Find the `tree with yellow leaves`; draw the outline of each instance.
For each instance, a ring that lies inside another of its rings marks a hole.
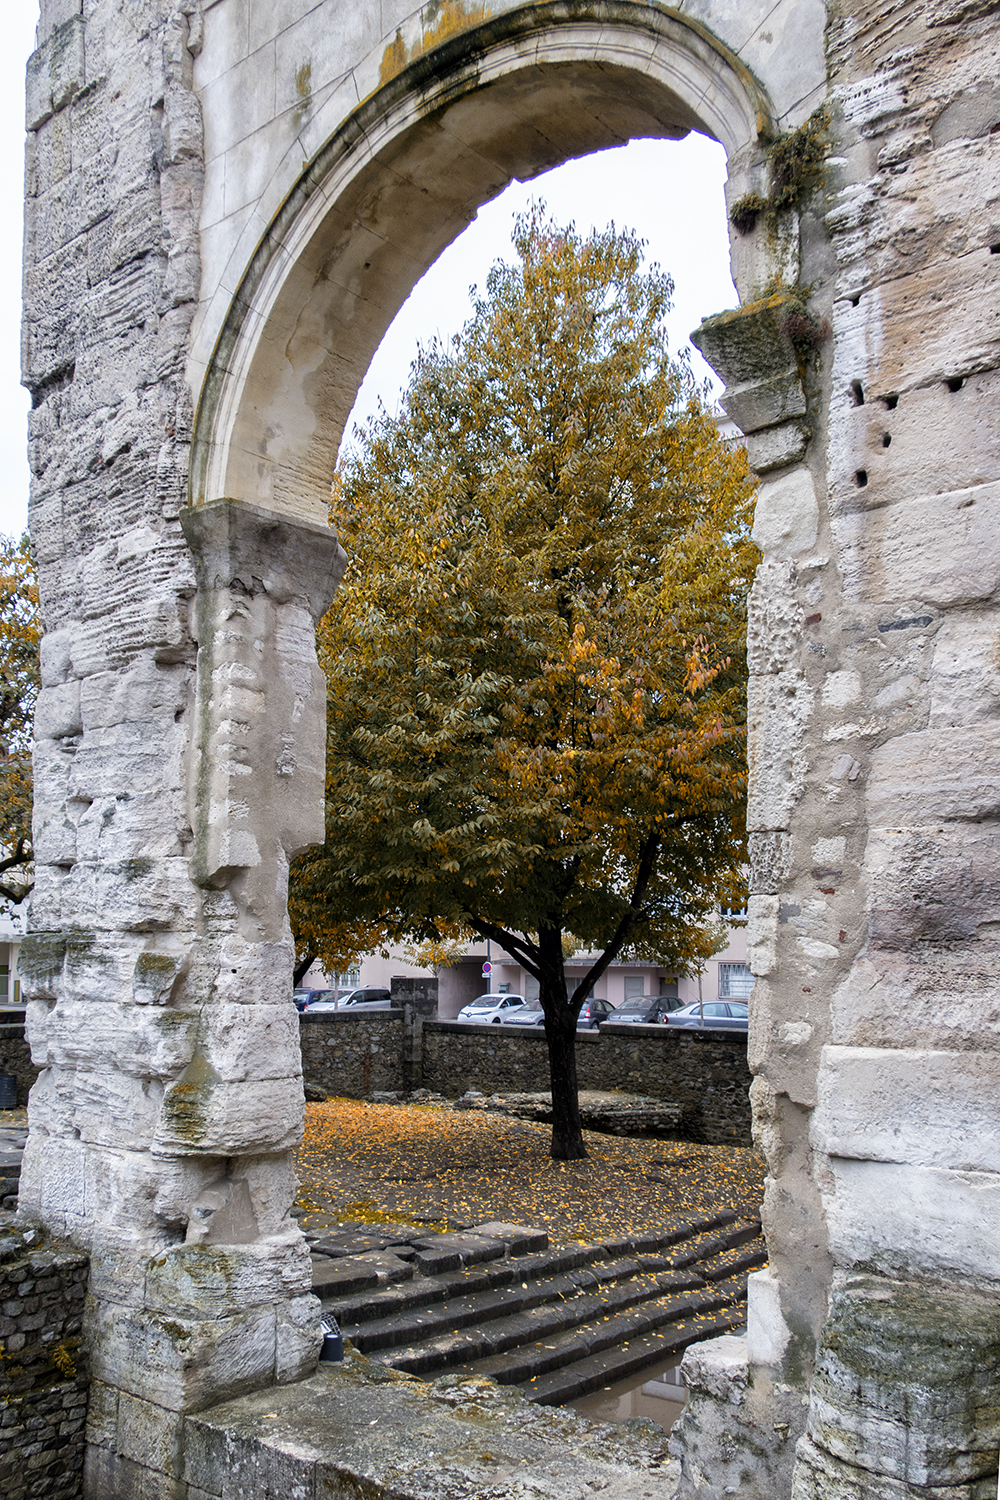
[[[745,849],[745,609],[756,553],[748,535],[753,488],[743,452],[722,442],[685,364],[670,357],[662,323],[673,285],[657,267],[644,268],[640,241],[613,228],[584,237],[550,223],[538,207],[515,226],[516,265],[496,264],[470,321],[449,347],[421,351],[398,420],[381,416],[337,472],[332,516],[352,561],[319,637],[328,683],[327,842],[292,868],[298,944],[321,948],[324,923],[338,934],[360,921],[379,925],[388,938],[438,942],[460,930],[501,945],[537,978],[549,1051],[555,1159],[585,1157],[577,1104],[576,1017],[588,992],[616,957],[648,958],[677,972],[692,972],[715,946],[712,919],[721,902],[741,904]],[[565,934],[600,955],[570,994],[563,965]]]
[[[36,576],[27,532],[18,540],[0,535],[0,901],[17,905],[30,893],[32,788],[31,755],[33,714],[39,683],[39,643],[41,634]]]

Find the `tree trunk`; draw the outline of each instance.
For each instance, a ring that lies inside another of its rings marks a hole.
[[[549,1059],[552,1123],[551,1157],[554,1161],[583,1160],[588,1155],[583,1141],[579,1111],[575,1048],[577,1011],[569,1007],[564,973],[560,929],[542,927],[539,932],[540,970],[540,999],[545,1019],[545,1032]]]

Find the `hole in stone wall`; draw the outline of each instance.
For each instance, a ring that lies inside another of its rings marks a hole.
[[[852,307],[857,307],[860,302],[860,294],[859,294],[850,298],[850,302]]]
[[[859,469],[855,474],[854,478],[856,486],[860,488],[867,486],[868,480],[868,476],[867,471],[863,469]]]
[[[892,440],[890,433],[886,432],[882,434],[882,447],[887,449],[890,445]]]
[[[865,401],[864,393],[862,383],[858,380],[851,381],[851,393],[854,406],[858,407],[864,405]]]
[[[882,397],[883,403],[887,410],[895,410],[897,406],[899,398],[897,394],[890,394],[883,398]]]
[[[990,245],[990,253],[994,255],[996,254],[1000,254],[1000,243]]]
[[[965,377],[955,376],[947,379],[946,382],[947,387],[950,392],[956,392],[962,389],[965,383]]]

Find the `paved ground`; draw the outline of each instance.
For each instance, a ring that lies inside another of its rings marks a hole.
[[[586,1131],[587,1161],[555,1164],[549,1157],[549,1126],[477,1111],[458,1112],[442,1108],[335,1101],[306,1106],[306,1135],[297,1160],[302,1184],[298,1201],[303,1228],[316,1231],[346,1221],[372,1223],[404,1222],[451,1230],[493,1220],[545,1228],[554,1244],[576,1239],[590,1241],[651,1231],[681,1213],[731,1211],[743,1220],[759,1216],[764,1170],[760,1157],[751,1150],[607,1136]]]

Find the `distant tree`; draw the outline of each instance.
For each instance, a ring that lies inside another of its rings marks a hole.
[[[36,575],[27,532],[18,540],[0,534],[0,901],[17,906],[31,891],[32,844],[31,839],[32,790],[31,753],[33,719],[39,684],[39,644],[41,633]]]
[[[745,765],[745,610],[756,554],[748,535],[753,488],[744,453],[722,442],[684,362],[671,359],[662,323],[673,285],[657,268],[643,269],[640,241],[613,228],[584,237],[551,224],[537,208],[515,228],[516,265],[495,264],[471,320],[450,345],[420,352],[398,420],[381,416],[336,474],[332,517],[353,560],[319,636],[328,685],[327,843],[301,857],[292,871],[293,907],[321,947],[324,920],[340,936],[360,922],[377,925],[388,939],[439,942],[460,930],[503,946],[538,981],[550,1062],[554,1158],[585,1156],[577,1102],[575,1022],[586,995],[616,957],[651,959],[677,972],[693,971],[715,947],[718,906],[743,901]],[[564,939],[600,955],[570,993],[564,971]]]

